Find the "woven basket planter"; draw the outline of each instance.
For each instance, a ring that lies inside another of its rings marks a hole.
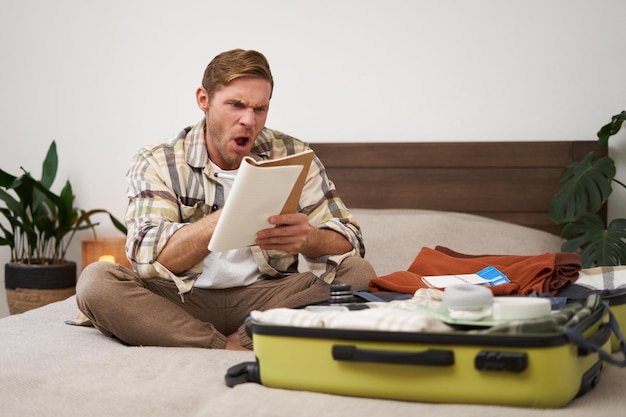
[[[72,262],[51,265],[10,263],[5,264],[5,287],[8,305],[10,314],[17,314],[43,306],[50,303],[63,300],[75,294],[76,276],[76,263]]]

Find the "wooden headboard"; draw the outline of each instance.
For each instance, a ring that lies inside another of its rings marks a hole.
[[[472,213],[560,234],[561,227],[552,223],[547,214],[551,199],[560,186],[559,178],[564,168],[571,162],[580,160],[591,150],[606,156],[606,150],[593,141],[558,141],[554,142],[521,142],[367,143],[316,143],[310,145],[324,164],[328,174],[349,208],[415,208]]]

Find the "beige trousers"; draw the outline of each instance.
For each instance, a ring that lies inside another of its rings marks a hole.
[[[195,288],[181,297],[173,281],[161,279],[141,279],[132,271],[120,265],[107,262],[96,262],[85,268],[77,282],[77,302],[79,308],[104,335],[117,338],[130,345],[222,348],[226,347],[226,336],[238,331],[242,346],[252,348],[252,342],[245,331],[244,321],[252,310],[264,310],[281,307],[293,308],[329,299],[330,285],[310,273],[299,273],[286,278],[261,280],[249,286],[226,289],[209,289]],[[333,284],[350,284],[354,290],[367,288],[369,280],[375,277],[375,272],[369,263],[362,258],[352,257],[343,260]]]

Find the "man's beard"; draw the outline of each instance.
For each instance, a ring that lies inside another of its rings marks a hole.
[[[220,157],[225,163],[229,165],[229,168],[233,167],[238,168],[243,158],[236,154],[232,154],[229,150],[230,142],[224,139],[224,136],[220,129],[215,126],[209,121],[207,124],[207,132],[209,139],[207,140],[211,140],[218,152]]]

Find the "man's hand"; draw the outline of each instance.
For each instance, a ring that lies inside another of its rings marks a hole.
[[[269,223],[275,225],[275,227],[261,230],[257,234],[257,238],[256,243],[264,250],[278,250],[294,255],[301,253],[310,258],[316,258],[325,255],[329,255],[345,253],[351,250],[352,246],[343,236],[338,233],[328,229],[319,229],[311,226],[308,222],[308,217],[302,213],[294,213],[281,215],[272,216],[268,219]]]
[[[298,212],[293,214],[289,214],[272,216],[268,219],[269,223],[275,225],[276,227],[261,230],[257,234],[257,239],[256,243],[264,250],[279,250],[294,255],[302,252],[306,245],[313,228],[308,223],[308,217],[304,214]]]

